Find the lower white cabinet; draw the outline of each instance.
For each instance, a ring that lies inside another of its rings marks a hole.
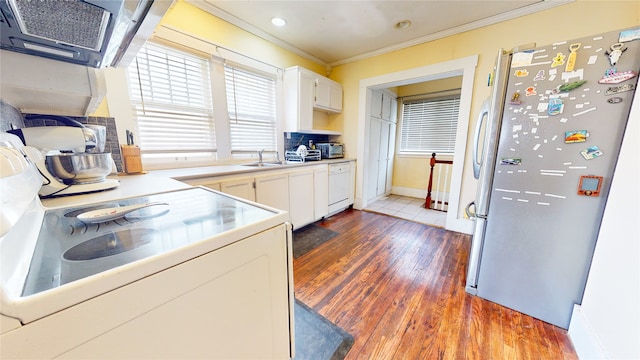
[[[121,359],[288,359],[293,357],[294,342],[292,261],[290,253],[291,235],[287,225],[281,224],[146,277],[45,317],[2,335],[2,358],[59,359],[87,359],[92,358]]]
[[[328,215],[329,211],[328,206],[329,193],[328,166],[324,166],[314,167],[313,173],[314,177],[313,181],[314,191],[314,220],[318,220]]]
[[[246,200],[252,201],[256,201],[254,186],[254,181],[253,177],[241,177],[243,178],[238,178],[226,180],[220,182],[220,191],[221,191],[230,195],[236,196]]]
[[[289,175],[289,198],[290,218],[295,230],[298,228],[315,221],[314,212],[314,203],[315,195],[313,190],[314,186],[314,172],[311,168],[298,171],[290,172]]]
[[[290,189],[289,180],[290,176],[284,172],[279,173],[268,173],[264,175],[255,176],[255,202],[278,209],[290,212],[290,216],[291,220],[294,225],[292,213],[290,209]]]
[[[244,199],[289,212],[291,224],[297,229],[325,217],[330,213],[329,172],[329,167],[326,163],[283,169],[278,169],[246,173],[238,177],[230,175],[187,180],[184,182],[196,186],[202,186]],[[343,166],[350,167],[349,175],[345,174],[340,182],[340,188],[347,188],[349,197],[347,206],[354,203],[355,179],[355,161],[349,161],[350,166],[345,161]]]

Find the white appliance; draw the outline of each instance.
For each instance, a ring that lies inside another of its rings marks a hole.
[[[640,65],[640,28],[624,31],[617,31],[520,51],[500,51],[497,61],[491,98],[478,118],[474,148],[474,174],[479,181],[475,204],[475,221],[466,282],[468,292],[566,329],[569,324],[574,304],[581,303],[598,232],[637,82]],[[484,132],[484,141],[479,140]]]
[[[352,187],[350,174],[351,168],[350,163],[344,161],[343,163],[329,164],[329,182],[328,186],[329,198],[329,214],[333,214],[344,209],[350,205],[349,203],[350,187]]]
[[[46,126],[9,130],[9,132],[19,137],[8,137],[7,142],[13,141],[13,146],[20,147],[21,143],[29,146],[20,148],[36,165],[42,177],[42,186],[39,192],[40,196],[45,197],[59,196],[93,192],[111,189],[119,185],[118,180],[104,178],[113,170],[113,161],[108,153],[84,154],[98,143],[95,133],[90,128],[67,126]],[[77,161],[70,163],[75,169],[64,169],[61,163],[57,161],[57,169],[63,168],[61,172],[76,171],[76,174],[67,173],[69,179],[61,179],[50,165],[53,161],[52,157],[66,160],[61,152],[71,155],[78,154]],[[90,181],[75,180],[74,175],[89,177]],[[86,161],[81,161],[83,155]]]
[[[260,206],[202,188],[192,188],[91,204],[44,210],[37,195],[40,184],[38,171],[21,150],[6,139],[13,135],[1,134],[0,139],[0,199],[1,203],[0,264],[0,358],[7,358],[216,358],[293,358],[293,293],[291,249],[291,231],[286,212]],[[85,219],[81,214],[100,209],[110,209],[149,203],[166,203],[126,213],[123,217],[95,223]]]

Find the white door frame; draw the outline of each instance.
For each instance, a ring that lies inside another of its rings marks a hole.
[[[449,202],[449,207],[452,211],[447,211],[446,229],[471,234],[472,230],[472,223],[469,219],[459,218],[460,208],[460,196],[468,130],[470,123],[470,115],[473,84],[478,58],[478,54],[468,57],[421,67],[386,74],[360,80],[359,87],[358,134],[357,164],[356,173],[358,181],[356,183],[356,193],[354,207],[358,209],[364,209],[367,205],[367,184],[369,180],[365,175],[365,169],[369,166],[366,151],[369,147],[368,131],[370,126],[369,119],[369,111],[370,93],[369,89],[380,89],[406,85],[458,76],[462,76],[462,82],[458,123],[456,135],[456,146],[454,154]]]

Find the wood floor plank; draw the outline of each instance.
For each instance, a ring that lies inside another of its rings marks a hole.
[[[355,343],[345,359],[566,359],[573,360],[577,358],[566,331],[510,309],[466,293],[464,288],[470,236],[383,215],[354,210],[347,210],[315,224],[337,231],[338,235],[315,249],[294,260],[294,283],[296,297],[354,336]]]

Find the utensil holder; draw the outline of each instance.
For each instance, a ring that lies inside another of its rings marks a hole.
[[[135,173],[142,173],[143,169],[141,159],[140,148],[136,145],[121,145],[122,156],[124,160],[124,164],[125,172],[130,174]]]

